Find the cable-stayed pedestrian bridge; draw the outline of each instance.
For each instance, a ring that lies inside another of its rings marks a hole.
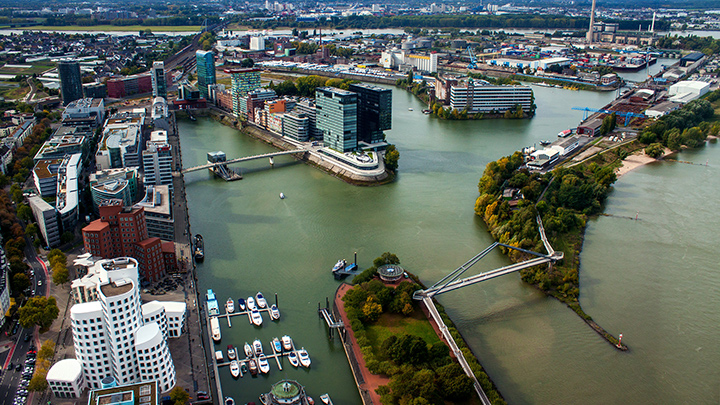
[[[196,171],[210,169],[215,167],[254,160],[266,158],[271,158],[276,156],[292,154],[303,154],[310,149],[302,148],[304,149],[296,149],[292,150],[275,152],[232,159],[233,160],[222,161],[186,168],[181,171],[183,174]]]

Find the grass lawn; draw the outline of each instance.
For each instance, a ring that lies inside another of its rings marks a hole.
[[[366,327],[366,333],[367,337],[370,341],[375,353],[377,354],[382,344],[389,336],[407,334],[417,336],[422,338],[430,345],[440,342],[440,340],[429,322],[420,309],[418,309],[407,317],[398,314],[384,313],[376,323]]]
[[[35,73],[39,74],[55,67],[57,65],[48,62],[41,64],[34,64],[29,68],[2,67],[0,67],[0,74],[18,74],[31,75]]]
[[[14,87],[10,88],[0,87],[0,94],[6,99],[18,99],[23,97],[28,94],[30,90],[29,86],[23,87]]]
[[[155,32],[191,32],[195,31],[199,32],[201,28],[200,26],[143,26],[139,25],[121,26],[107,25],[85,26],[78,26],[74,25],[70,26],[47,26],[41,25],[39,26],[27,27],[28,30],[44,30],[67,31],[139,31],[137,32],[149,29]]]
[[[225,78],[220,78],[215,81],[219,84],[223,84],[227,86],[231,86],[232,79],[230,78],[232,77],[223,77]]]

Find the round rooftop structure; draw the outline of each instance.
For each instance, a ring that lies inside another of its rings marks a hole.
[[[378,272],[380,279],[387,282],[395,282],[403,278],[405,271],[400,265],[396,264],[388,264],[379,267]]]
[[[308,402],[304,391],[304,387],[297,382],[292,380],[282,380],[274,384],[273,384],[269,393],[264,395],[266,402],[263,403],[274,405],[306,405]]]
[[[60,361],[54,364],[47,373],[46,379],[50,380],[71,382],[76,380],[82,375],[82,364],[76,359],[69,358]]]

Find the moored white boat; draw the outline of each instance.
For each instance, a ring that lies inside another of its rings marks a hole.
[[[292,366],[297,367],[299,366],[299,360],[297,354],[294,352],[290,352],[288,356],[288,358]]]
[[[263,321],[262,317],[259,311],[257,310],[252,310],[251,313],[252,323],[257,326],[261,326]]]
[[[256,356],[260,356],[263,355],[263,349],[261,341],[258,339],[257,339],[253,341],[253,346],[254,352]]]
[[[271,304],[273,305],[270,308],[270,315],[273,320],[276,320],[280,318],[280,314],[279,310],[275,304]]]
[[[255,299],[251,296],[247,298],[246,302],[247,308],[248,310],[252,310],[257,309],[256,302],[255,304]]]
[[[333,403],[330,397],[329,398],[329,394],[326,393],[322,395],[321,394],[320,398],[323,403],[327,405],[332,405]]]
[[[239,311],[243,311],[246,309],[245,300],[244,298],[239,298],[238,301],[238,308],[241,310]]]
[[[227,347],[228,355],[228,359],[231,360],[231,361],[236,359],[236,350],[232,345],[228,345]]]
[[[240,367],[237,360],[232,360],[230,364],[230,367],[231,375],[236,378],[239,376],[240,372]]]
[[[246,342],[245,341],[244,347],[244,351],[246,356],[248,357],[252,357],[253,355],[253,350],[250,344]]]
[[[258,360],[258,366],[260,370],[263,374],[267,374],[270,370],[270,368],[268,360],[264,357],[260,357]]]
[[[226,311],[226,313],[233,313],[235,309],[234,305],[234,301],[232,298],[228,298],[228,299],[226,302],[226,307],[225,305]]]
[[[281,339],[282,339],[283,350],[288,351],[292,350],[292,340],[288,335],[284,335]]]
[[[282,346],[279,339],[276,336],[272,341],[272,346],[274,351],[278,353],[281,353],[282,351]]]
[[[299,360],[303,367],[309,368],[311,364],[311,360],[307,352],[303,347],[302,349],[298,351],[298,354]]]
[[[345,268],[347,265],[347,263],[345,259],[340,259],[334,266],[332,270],[332,272],[336,272],[341,270]]]
[[[261,292],[258,292],[255,297],[257,305],[260,309],[268,307],[267,306],[267,302]]]
[[[226,397],[224,402],[225,404],[226,405],[235,405],[235,402],[233,398],[231,397]]]
[[[250,370],[251,375],[255,376],[258,372],[257,364],[254,359],[250,359],[248,362],[249,372]]]

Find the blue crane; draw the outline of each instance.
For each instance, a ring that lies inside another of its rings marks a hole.
[[[616,115],[621,117],[625,117],[625,121],[624,126],[627,126],[632,119],[633,118],[646,118],[646,115],[642,113],[638,114],[639,113],[625,112],[614,111],[603,109],[599,109],[588,107],[572,107],[573,110],[577,110],[584,111],[583,120],[587,119],[588,115],[588,112],[598,112],[606,114],[611,114],[615,113]]]
[[[476,69],[477,67],[477,59],[472,50],[471,46],[467,46],[467,51],[470,61],[470,62],[467,67],[469,69]]]

